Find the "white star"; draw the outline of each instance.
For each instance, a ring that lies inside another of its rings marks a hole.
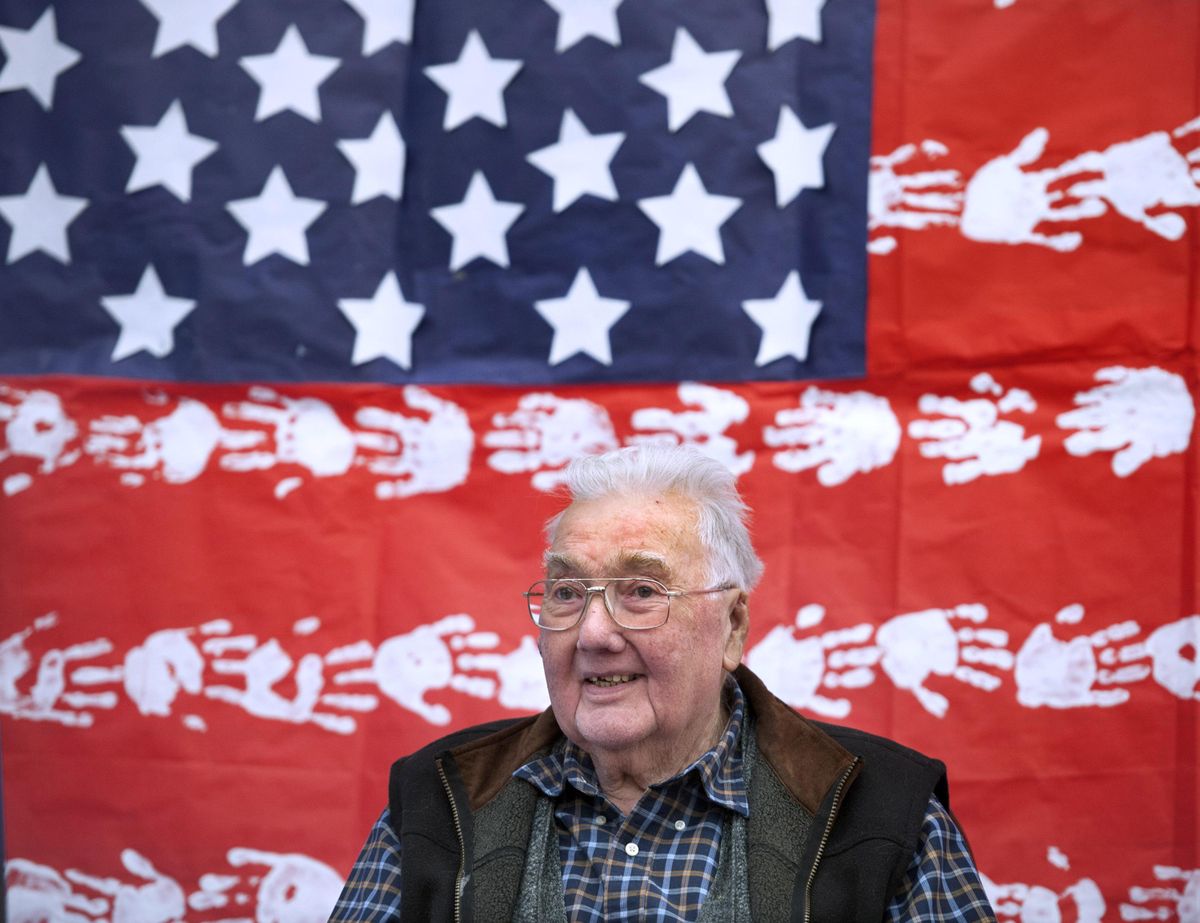
[[[827,0],[765,0],[768,14],[768,49],[773,51],[793,38],[802,38],[815,43],[821,41],[822,35],[820,15]]]
[[[444,130],[450,131],[476,115],[500,127],[505,127],[507,122],[503,96],[504,89],[522,67],[523,61],[491,58],[478,31],[472,29],[466,40],[459,58],[455,63],[425,67],[424,73],[449,95],[443,123]]]
[[[225,206],[246,230],[248,237],[243,257],[244,265],[248,266],[273,253],[277,253],[303,265],[309,265],[309,254],[305,235],[307,228],[326,210],[327,202],[295,196],[281,167],[276,165],[271,172],[259,196],[230,202]]]
[[[580,268],[568,292],[564,297],[535,301],[535,309],[554,329],[548,363],[553,366],[580,352],[586,353],[602,364],[611,365],[612,360],[609,330],[629,310],[630,301],[602,297],[598,294],[587,268]]]
[[[606,200],[616,201],[617,192],[608,166],[625,138],[625,133],[591,134],[569,107],[564,112],[558,143],[527,154],[527,160],[554,180],[553,211],[560,212],[582,196],[589,193]]]
[[[174,347],[173,329],[195,308],[195,300],[170,296],[165,293],[154,268],[151,263],[145,270],[134,293],[129,295],[113,295],[100,297],[101,304],[120,326],[121,330],[111,356],[112,361],[116,362],[143,349],[155,357],[162,358],[170,354]]]
[[[289,109],[315,122],[320,122],[321,114],[318,86],[340,66],[340,58],[310,54],[297,26],[289,25],[275,51],[269,54],[247,56],[240,59],[239,63],[260,85],[261,91],[254,120],[260,121],[276,113]]]
[[[25,194],[0,197],[0,213],[12,227],[6,262],[12,263],[24,256],[39,249],[64,263],[71,262],[66,227],[88,206],[88,199],[58,195],[46,167],[43,163],[38,169]]]
[[[484,257],[504,267],[510,265],[505,236],[508,230],[524,210],[524,206],[518,203],[497,201],[482,171],[476,171],[472,177],[463,200],[457,204],[433,208],[430,213],[453,237],[449,269],[456,270],[476,257]]]
[[[809,300],[803,289],[798,271],[793,270],[788,275],[776,296],[770,299],[753,299],[742,302],[744,310],[763,332],[755,365],[762,366],[790,354],[802,362],[807,360],[811,328],[822,307],[822,302]]]
[[[621,45],[616,10],[624,0],[545,0],[560,16],[555,50],[562,53],[587,36],[593,36],[614,46]]]
[[[236,5],[239,0],[140,0],[159,21],[152,57],[158,57],[187,44],[214,59],[218,53],[217,21]]]
[[[352,204],[358,204],[380,195],[399,201],[402,195],[406,153],[406,148],[395,120],[390,112],[384,112],[368,138],[340,140],[336,143],[338,147],[355,168],[356,176],[351,200]]]
[[[385,47],[394,40],[406,44],[411,43],[412,25],[415,0],[344,0],[364,19],[363,55],[368,56]]]
[[[122,136],[133,150],[137,158],[125,191],[131,192],[161,184],[173,193],[183,202],[189,202],[191,195],[192,172],[196,164],[208,157],[219,145],[213,141],[189,133],[180,101],[175,99],[154,127],[124,126],[120,129]]]
[[[656,265],[661,265],[690,250],[719,264],[724,264],[724,253],[719,231],[720,226],[740,207],[742,200],[736,197],[708,194],[693,164],[689,163],[684,168],[671,194],[638,200],[638,205],[645,214],[659,226],[660,232],[656,256]]]
[[[411,368],[411,345],[412,335],[424,316],[425,308],[419,304],[410,303],[405,300],[394,272],[388,272],[381,281],[373,297],[369,299],[342,298],[338,303],[340,309],[355,328],[356,334],[352,358],[353,365],[359,365],[380,357],[387,358],[406,369]]]
[[[787,105],[781,106],[775,137],[757,146],[758,154],[774,174],[777,205],[781,208],[787,205],[805,188],[822,188],[825,182],[823,158],[836,126],[831,123],[812,129],[806,128]]]
[[[29,30],[21,30],[9,27],[0,27],[0,44],[7,60],[0,74],[0,91],[27,89],[45,110],[51,109],[57,76],[80,60],[80,52],[58,41],[53,7],[49,6]]]
[[[698,112],[704,111],[723,116],[732,116],[733,109],[724,87],[725,81],[741,56],[741,51],[735,50],[707,53],[700,47],[685,28],[679,27],[675,33],[671,62],[640,75],[639,81],[666,97],[668,105],[668,124],[671,131],[676,131]]]

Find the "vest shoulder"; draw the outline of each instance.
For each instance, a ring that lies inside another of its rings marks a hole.
[[[873,813],[882,811],[908,817],[901,824],[915,831],[922,823],[931,795],[946,808],[950,808],[950,793],[946,767],[943,762],[888,738],[851,728],[820,722],[815,722],[827,733],[862,760],[860,772],[852,787],[847,806],[855,806],[868,817]]]

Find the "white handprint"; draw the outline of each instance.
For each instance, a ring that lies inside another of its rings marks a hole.
[[[206,873],[200,876],[198,889],[187,896],[176,880],[158,871],[149,859],[133,849],[121,850],[120,859],[132,880],[95,875],[76,869],[59,870],[18,857],[7,860],[5,870],[8,919],[15,923],[172,923],[193,917],[189,910],[202,912],[227,907],[231,901],[246,908],[253,902],[256,923],[324,923],[342,887],[342,878],[328,865],[305,855],[236,847],[230,849],[226,857],[231,867],[266,866],[266,872],[253,868],[247,875]],[[224,923],[245,922],[247,917],[240,915]]]
[[[1177,867],[1155,865],[1153,869],[1154,878],[1162,884],[1146,887],[1135,886],[1129,889],[1129,902],[1120,904],[1120,913],[1122,921],[1145,921],[1149,920],[1168,921],[1174,920],[1180,923],[1200,923],[1200,868],[1190,870]]]
[[[1185,700],[1200,700],[1200,615],[1193,615],[1160,627],[1153,631],[1147,639],[1145,645],[1146,652],[1152,661],[1151,671],[1155,681],[1174,695]]]
[[[12,923],[94,923],[95,918],[107,912],[110,907],[109,901],[77,893],[63,875],[53,868],[16,857],[5,862],[5,877],[8,920]]]
[[[122,683],[127,694],[143,715],[170,715],[170,707],[180,689],[196,695],[200,692],[204,664],[201,655],[189,638],[186,630],[169,629],[155,632],[126,653],[123,664],[119,666],[83,666],[71,671],[70,680],[75,686],[93,688],[101,685]],[[115,692],[103,691],[90,694],[91,704],[111,708],[116,702]],[[77,693],[73,701],[79,701]]]
[[[1123,686],[1143,679],[1151,673],[1147,664],[1136,662],[1147,656],[1143,645],[1121,643],[1137,635],[1141,629],[1135,621],[1124,621],[1089,634],[1077,636],[1066,643],[1057,639],[1050,624],[1042,623],[1036,626],[1018,651],[1014,672],[1019,703],[1027,707],[1071,708],[1092,706],[1109,707],[1123,703],[1129,699],[1131,693]],[[1055,620],[1061,624],[1078,623],[1082,618],[1083,608],[1077,604],[1061,609]]]
[[[39,473],[47,474],[72,464],[80,457],[80,450],[75,443],[79,427],[66,414],[58,396],[46,390],[26,391],[0,383],[0,421],[3,425],[3,439],[0,443],[0,463],[12,457],[37,459]],[[22,472],[5,477],[3,487],[5,495],[12,495],[30,486],[33,478],[27,473]]]
[[[87,887],[111,899],[111,923],[169,923],[183,919],[186,910],[184,891],[174,879],[160,873],[148,859],[133,849],[123,849],[120,860],[128,872],[142,881],[132,884],[110,877],[97,877],[72,869],[66,871],[65,876],[74,883]]]
[[[811,386],[800,396],[799,407],[779,411],[775,418],[776,426],[764,427],[763,442],[770,447],[788,447],[774,453],[773,464],[784,471],[795,472],[817,467],[817,480],[825,487],[840,485],[856,473],[864,473],[889,464],[893,459],[899,446],[901,434],[900,426],[886,398],[860,391],[844,393],[830,391]]]
[[[20,630],[0,643],[0,713],[21,719],[56,722],[69,727],[91,727],[95,719],[89,708],[111,709],[118,703],[114,692],[93,693],[78,690],[74,672],[69,678],[66,671],[75,662],[94,658],[111,652],[114,648],[108,639],[102,638],[47,651],[40,658],[34,682],[27,693],[20,692],[18,682],[32,666],[33,658],[24,644],[34,631],[44,630],[57,624],[57,616],[50,614],[37,621],[33,627]]]
[[[875,634],[875,642],[882,654],[879,664],[897,688],[910,690],[928,712],[940,718],[945,716],[950,702],[945,696],[926,687],[924,682],[932,675],[950,677],[984,691],[995,691],[1002,681],[993,674],[969,665],[976,664],[1007,671],[1013,666],[1013,654],[1007,649],[1008,632],[998,629],[967,627],[955,628],[952,620],[964,620],[981,626],[988,617],[987,607],[979,604],[962,604],[950,609],[931,609],[898,615],[881,624]]]
[[[1103,169],[1102,159],[1097,152],[1087,152],[1056,167],[1039,170],[1024,169],[1039,159],[1045,150],[1049,135],[1045,128],[1036,128],[1025,136],[1012,152],[997,157],[982,166],[967,183],[960,225],[961,233],[971,240],[1010,244],[1036,244],[1062,252],[1078,249],[1083,237],[1077,231],[1048,235],[1035,230],[1043,222],[1075,221],[1099,216],[1106,211],[1106,204],[1097,197],[1084,197],[1076,204],[1062,204],[1068,194],[1061,191],[1050,191],[1049,187],[1058,181]]]
[[[583,399],[564,399],[549,393],[536,392],[522,395],[515,411],[510,414],[497,413],[493,418],[493,429],[484,435],[483,445],[496,450],[488,458],[489,467],[505,474],[533,472],[532,483],[536,490],[551,491],[563,483],[563,470],[571,459],[618,448],[618,441],[606,409],[599,405]]]
[[[491,652],[500,644],[496,633],[477,631],[475,621],[469,614],[455,614],[383,641],[377,649],[365,641],[331,651],[324,660],[331,665],[346,665],[370,659],[370,666],[346,669],[332,677],[333,684],[369,683],[375,685],[388,698],[432,724],[445,726],[453,718],[448,707],[425,700],[427,693],[448,688],[474,697],[489,699],[497,696],[497,682],[493,678],[465,675],[464,670],[495,670],[501,674],[501,705],[523,709],[545,707],[544,679],[539,691],[540,663],[534,661],[537,646],[530,647],[526,638],[512,655],[498,655]]]
[[[755,456],[753,450],[739,453],[737,441],[724,434],[730,425],[745,421],[749,414],[749,402],[733,392],[694,382],[682,382],[678,387],[678,395],[682,404],[693,409],[678,412],[663,408],[640,408],[633,413],[631,422],[634,429],[641,432],[626,439],[627,444],[690,445],[724,465],[738,477],[753,467]]]
[[[1081,923],[1101,923],[1106,911],[1106,905],[1098,885],[1091,878],[1082,878],[1058,893],[1044,886],[1019,883],[997,884],[982,873],[981,880],[988,898],[1000,921],[1016,920],[1022,923],[1061,923],[1065,918]],[[1064,906],[1069,912],[1064,915]]]
[[[25,646],[25,642],[35,629],[27,627],[15,633],[0,643],[0,711],[11,713],[22,698],[18,688],[18,681],[28,670],[32,664],[32,656]],[[58,618],[54,613],[44,617],[52,626]]]
[[[942,469],[943,481],[949,485],[963,484],[985,475],[1005,474],[1021,470],[1026,462],[1037,456],[1041,445],[1041,436],[1026,437],[1024,427],[1010,420],[1001,420],[1000,415],[1020,411],[1031,414],[1036,408],[1036,403],[1026,390],[1014,388],[1005,393],[989,374],[981,373],[971,378],[970,387],[975,393],[988,396],[962,401],[956,398],[925,394],[920,397],[918,407],[923,414],[940,414],[940,419],[919,418],[909,423],[908,433],[911,437],[927,441],[920,443],[922,457],[951,459]]]
[[[248,865],[266,865],[269,870],[262,878],[258,886],[255,918],[258,923],[324,923],[333,909],[342,887],[342,878],[327,865],[310,857],[293,853],[283,854],[241,847],[235,847],[229,850],[227,858],[230,865],[236,868]]]
[[[249,904],[250,896],[238,888],[244,883],[240,875],[206,872],[199,876],[197,889],[187,894],[187,904],[190,909],[201,912],[228,907],[231,901],[243,906]],[[215,923],[235,923],[231,920],[219,920]]]
[[[196,695],[201,691],[204,666],[203,657],[191,639],[189,631],[181,629],[168,629],[152,633],[140,644],[126,653],[123,668],[124,689],[141,714],[165,716],[171,714],[171,706],[180,690]]]
[[[270,439],[274,448],[230,453],[221,458],[220,465],[228,470],[243,471],[268,469],[282,463],[302,466],[318,477],[344,474],[350,468],[355,456],[356,444],[353,432],[341,422],[333,408],[323,401],[313,398],[288,398],[267,387],[250,388],[249,400],[227,403],[221,412],[229,419],[263,425],[271,430]],[[255,440],[259,444],[268,440]]]
[[[366,467],[369,472],[391,479],[375,485],[378,499],[391,499],[445,491],[464,483],[469,472],[474,436],[466,413],[457,405],[437,397],[423,388],[410,385],[404,388],[403,395],[408,408],[428,415],[424,417],[391,412],[379,407],[364,407],[355,414],[356,425],[368,428],[353,435],[360,449],[357,463]]]
[[[84,450],[98,462],[126,472],[121,481],[131,486],[138,486],[145,482],[144,472],[150,472],[171,484],[188,483],[203,473],[213,452],[218,448],[248,448],[266,439],[263,434],[223,430],[214,412],[198,401],[184,397],[179,399],[177,407],[165,416],[146,422],[133,415],[100,417],[90,423]]]
[[[312,723],[335,733],[350,734],[357,728],[357,722],[350,716],[316,711],[325,684],[322,657],[312,653],[304,655],[297,664],[274,638],[261,643],[252,634],[230,637],[210,638],[201,645],[206,654],[218,655],[210,664],[216,673],[244,677],[244,688],[212,684],[203,690],[207,697],[237,706],[256,717],[293,723]],[[374,702],[352,697],[342,697],[336,703],[339,707],[366,711],[374,707]],[[294,671],[295,696],[289,699],[274,688]],[[245,657],[234,659],[218,656],[230,651],[245,653]]]
[[[1149,211],[1167,208],[1187,208],[1200,204],[1200,190],[1197,186],[1200,172],[1190,165],[1200,159],[1200,148],[1185,152],[1178,151],[1172,140],[1186,137],[1200,130],[1200,119],[1177,128],[1173,133],[1158,131],[1127,141],[1114,144],[1098,154],[1098,168],[1104,173],[1100,178],[1074,184],[1067,193],[1080,198],[1094,197],[1106,199],[1118,213],[1166,239],[1179,240],[1186,230],[1186,220],[1176,212],[1164,211],[1151,215]]]
[[[1182,377],[1157,367],[1139,369],[1112,365],[1095,372],[1095,380],[1105,383],[1085,392],[1077,393],[1074,399],[1079,408],[1059,415],[1056,422],[1060,428],[1078,430],[1065,439],[1065,449],[1074,456],[1086,456],[1099,451],[1115,451],[1111,468],[1118,477],[1127,477],[1151,459],[1184,452],[1189,444],[1195,413],[1194,402]]]
[[[822,688],[859,688],[870,684],[876,676],[871,668],[880,659],[881,651],[867,645],[874,627],[867,623],[805,636],[801,633],[812,629],[824,619],[824,607],[813,604],[802,607],[795,616],[794,627],[774,626],[765,637],[747,652],[746,662],[772,691],[791,706],[809,710],[824,717],[845,718],[851,713],[851,702],[845,698],[830,698],[820,692]]]
[[[459,665],[465,669],[494,672],[499,682],[498,703],[508,709],[528,711],[540,711],[549,706],[550,702],[540,654],[535,640],[530,636],[524,636],[515,651],[505,654],[488,653],[482,654],[463,653],[458,658]]]
[[[925,140],[918,144],[905,144],[889,154],[871,156],[868,180],[868,230],[870,235],[867,248],[870,253],[885,254],[895,249],[897,242],[893,235],[878,232],[881,228],[920,229],[932,226],[952,226],[958,223],[958,215],[962,206],[962,182],[960,172],[950,169],[932,169],[901,173],[897,168],[906,167],[919,152],[931,161],[945,155],[948,149],[938,141]]]

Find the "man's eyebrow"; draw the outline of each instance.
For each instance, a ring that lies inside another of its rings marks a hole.
[[[580,574],[583,570],[574,559],[567,555],[558,552],[546,551],[543,556],[543,565],[546,573],[569,574]]]
[[[623,554],[614,562],[616,570],[620,575],[635,575],[663,577],[671,575],[671,569],[665,557],[651,552],[637,551]]]

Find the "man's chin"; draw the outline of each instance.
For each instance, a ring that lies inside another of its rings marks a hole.
[[[653,724],[646,712],[632,703],[599,703],[581,702],[575,717],[576,728],[584,749],[620,750],[635,746],[649,737],[653,731]]]

